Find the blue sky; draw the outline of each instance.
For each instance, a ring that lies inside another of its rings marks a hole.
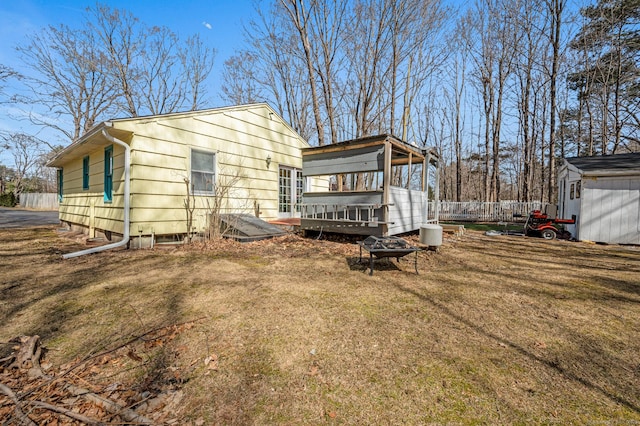
[[[209,94],[213,103],[211,107],[220,106],[222,102],[218,95],[220,87],[222,65],[226,59],[243,46],[244,37],[243,28],[255,15],[254,0],[185,0],[181,1],[145,0],[104,0],[100,2],[115,8],[127,9],[147,25],[166,26],[183,37],[198,33],[204,41],[217,50]],[[25,42],[26,37],[49,25],[65,24],[74,27],[81,21],[84,9],[95,4],[95,0],[0,0],[0,63],[13,68],[20,69],[20,63],[14,50],[16,44]],[[29,122],[10,119],[8,107],[0,105],[0,130],[16,131],[20,130],[29,131]],[[7,164],[8,159],[0,153],[0,163]]]

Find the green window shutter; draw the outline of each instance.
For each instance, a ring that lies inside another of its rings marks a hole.
[[[83,158],[83,190],[88,190],[89,188],[89,156],[87,156]]]
[[[62,168],[57,170],[57,183],[58,201],[62,203],[63,197],[63,170]]]
[[[112,202],[113,196],[113,146],[105,147],[104,156],[104,202]]]

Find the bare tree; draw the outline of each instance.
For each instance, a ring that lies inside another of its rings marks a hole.
[[[88,26],[98,34],[101,43],[100,47],[112,63],[111,74],[114,84],[121,91],[124,102],[124,108],[131,117],[147,114],[159,114],[188,109],[195,110],[201,105],[206,80],[211,72],[215,55],[215,50],[204,45],[198,35],[187,38],[183,43],[174,32],[165,27],[148,27],[140,22],[134,15],[125,10],[113,9],[105,5],[98,4],[89,10]]]
[[[216,50],[206,46],[200,38],[198,34],[188,37],[183,47],[179,49],[178,53],[186,82],[185,92],[186,92],[185,106],[190,104],[190,110],[194,111],[203,107],[207,101],[206,97],[207,91],[207,80],[213,69]]]
[[[278,111],[304,139],[311,140],[317,132],[313,130],[313,116],[311,112],[311,95],[305,79],[300,80],[300,75],[304,75],[307,71],[304,62],[297,54],[299,45],[297,35],[291,34],[282,15],[275,10],[271,10],[266,14],[258,10],[260,21],[252,21],[246,31],[246,35],[252,47],[251,55],[256,58],[256,68],[252,70],[251,78],[255,78],[258,85],[268,92]]]
[[[454,116],[453,121],[453,130],[455,153],[456,168],[455,173],[455,201],[462,201],[462,165],[463,157],[462,128],[464,124],[464,120],[462,108],[462,99],[465,88],[466,57],[464,55],[454,61],[454,90],[453,95],[454,105],[453,112]]]
[[[111,66],[106,75],[111,81],[113,88],[118,87],[124,102],[123,109],[132,117],[138,116],[138,104],[136,83],[140,75],[136,62],[144,46],[145,34],[141,32],[138,18],[126,10],[113,9],[103,4],[97,4],[92,8],[88,9],[89,15],[86,19],[88,28],[98,37],[95,48],[101,47]]]
[[[2,64],[0,64],[0,104],[3,103],[9,102],[9,99],[5,99],[6,95],[4,91],[6,82],[12,79],[17,79],[21,78],[20,74],[16,71],[9,67]]]
[[[559,69],[561,45],[561,31],[564,8],[566,4],[566,0],[547,0],[546,2],[549,13],[550,23],[550,36],[549,38],[552,50],[552,62],[550,80],[550,126],[549,141],[548,162],[549,166],[548,185],[548,203],[554,202],[556,196],[555,181],[555,171],[556,127],[557,105],[557,88]]]
[[[225,61],[222,76],[223,81],[222,90],[223,99],[234,105],[238,105],[257,102],[262,98],[261,88],[259,84],[258,67],[258,57],[250,51],[243,51],[232,56]]]
[[[224,224],[223,216],[229,207],[230,198],[232,198],[240,183],[247,178],[240,167],[230,172],[226,172],[222,170],[217,179],[214,189],[214,193],[213,197],[207,198],[207,214],[209,218],[209,238],[215,240],[227,235],[230,231],[233,223]],[[249,205],[244,207],[248,209]]]
[[[351,90],[351,98],[350,102],[352,109],[351,114],[355,122],[355,137],[364,136],[379,132],[379,127],[388,127],[382,125],[384,113],[379,107],[382,103],[382,84],[381,71],[388,68],[384,62],[388,51],[389,41],[387,34],[391,10],[386,7],[383,0],[371,2],[357,1],[353,10],[353,29],[345,38],[347,51],[351,52],[349,65],[351,70],[351,78],[348,84]]]
[[[535,127],[537,94],[536,79],[540,72],[540,63],[544,60],[546,52],[543,46],[543,37],[547,29],[546,22],[546,17],[538,2],[532,2],[521,8],[518,19],[518,31],[521,35],[519,48],[516,56],[515,71],[519,120],[519,130],[521,139],[522,153],[519,171],[519,197],[524,201],[532,201],[533,171],[533,163],[537,158],[535,154],[535,137],[537,129]]]
[[[122,111],[132,117],[149,114],[159,114],[197,108],[201,104],[206,79],[211,71],[215,51],[203,45],[199,38],[193,37],[183,43],[173,32],[163,27],[146,27],[129,12],[98,4],[88,9],[81,29],[67,26],[49,27],[29,38],[27,43],[17,48],[25,65],[33,71],[25,81],[31,93],[21,100],[24,105],[41,105],[48,110],[46,115],[31,110],[30,118],[35,124],[49,127],[61,132],[70,140],[76,139],[99,121]]]
[[[316,1],[312,2],[311,20],[313,35],[313,43],[315,47],[313,51],[314,67],[321,85],[325,110],[330,132],[331,143],[338,143],[338,122],[337,109],[335,103],[335,93],[339,87],[337,76],[341,69],[341,65],[344,61],[344,57],[340,56],[340,51],[344,38],[348,0],[340,0],[333,2]]]
[[[42,158],[47,152],[45,142],[33,136],[23,133],[19,132],[1,135],[1,137],[12,156],[13,162],[13,185],[14,183],[13,192],[17,199],[25,188],[25,184],[30,177],[35,176],[39,166],[42,166]]]
[[[40,104],[49,109],[46,115],[31,111],[30,118],[34,124],[49,127],[61,132],[70,140],[75,140],[93,126],[99,118],[116,111],[118,94],[109,77],[111,63],[96,47],[95,33],[87,30],[76,31],[65,25],[57,27],[51,26],[32,36],[27,44],[17,48],[26,66],[33,71],[25,81],[31,92],[23,102],[28,105]],[[67,125],[69,119],[72,123],[71,130]]]
[[[324,125],[320,109],[320,104],[316,80],[312,50],[309,31],[309,16],[310,12],[304,0],[279,0],[280,5],[289,18],[289,22],[293,25],[298,34],[304,55],[307,73],[307,81],[310,90],[318,140],[318,145],[324,145]]]
[[[476,3],[475,16],[468,18],[474,28],[473,39],[470,45],[476,68],[475,78],[482,91],[484,119],[484,134],[485,156],[484,163],[486,171],[485,180],[485,201],[496,201],[500,199],[500,168],[501,136],[503,121],[505,95],[508,89],[507,82],[513,70],[513,63],[518,42],[519,33],[515,31],[516,26],[518,3],[507,0],[483,0]]]
[[[194,229],[193,225],[194,219],[194,213],[196,209],[196,196],[192,193],[192,189],[191,180],[187,177],[183,178],[186,188],[185,197],[183,200],[183,205],[185,209],[186,219],[186,234],[185,241],[187,244],[191,243]]]

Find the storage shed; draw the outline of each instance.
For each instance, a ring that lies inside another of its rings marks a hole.
[[[309,187],[303,194],[303,203],[301,207],[301,229],[359,235],[390,236],[417,230],[425,224],[438,222],[438,155],[433,148],[422,148],[405,142],[391,135],[384,134],[346,141],[324,146],[302,149],[303,177],[314,177],[316,181],[326,182],[326,188]]]
[[[102,236],[119,241],[127,227],[132,239],[140,238],[148,242],[152,236],[160,240],[179,240],[187,233],[205,232],[209,228],[212,209],[218,208],[219,213],[244,213],[268,220],[297,215],[302,189],[302,149],[310,146],[268,105],[264,103],[136,118],[115,119],[100,123],[57,155],[48,165],[58,169],[59,216],[61,221],[94,237]],[[188,225],[186,204],[188,200],[193,209],[193,223]],[[130,195],[125,195],[128,182]]]
[[[580,157],[566,158],[558,174],[559,195],[558,204],[560,217],[568,218],[575,214],[576,218],[576,225],[568,225],[567,229],[575,239],[606,243],[631,244],[640,244],[640,153],[632,153],[604,156]]]

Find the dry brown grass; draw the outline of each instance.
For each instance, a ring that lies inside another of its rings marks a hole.
[[[118,251],[62,261],[60,254],[80,248],[75,242],[62,238],[52,228],[0,231],[0,342],[21,334],[39,334],[48,348],[47,361],[58,365],[113,346],[154,327],[198,319],[160,350],[155,350],[137,365],[133,359],[93,378],[104,386],[115,381],[135,390],[173,376],[173,385],[183,392],[177,417],[181,424],[315,424],[638,424],[640,417],[640,251],[638,247],[603,246],[517,237],[490,237],[471,232],[459,239],[447,238],[439,253],[420,253],[419,276],[414,275],[412,261],[379,263],[371,278],[357,262],[357,246],[344,242],[305,240],[295,237],[243,245],[232,243],[167,250]]]

